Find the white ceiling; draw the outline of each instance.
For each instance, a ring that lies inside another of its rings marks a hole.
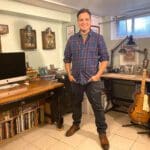
[[[44,8],[56,10],[60,11],[65,12],[73,13],[82,8],[86,8],[90,9],[93,15],[102,16],[123,16],[138,15],[143,14],[150,13],[150,0],[14,0],[16,1],[25,3]]]

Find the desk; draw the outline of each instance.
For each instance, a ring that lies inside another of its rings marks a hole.
[[[133,95],[135,91],[139,89],[141,81],[142,81],[142,75],[129,75],[125,74],[111,73],[106,73],[102,75],[102,79],[104,82],[105,87],[106,89],[106,93],[109,100],[111,100],[111,101],[115,107],[114,107],[115,109],[119,108],[118,106],[122,105],[126,107],[128,110],[129,105],[132,103],[133,103],[134,97]],[[146,78],[146,82],[149,83],[150,83],[150,78]],[[117,111],[126,112],[126,110],[122,110],[122,107],[121,110],[119,110]]]
[[[48,98],[52,96],[52,94],[54,94],[54,96],[56,99],[52,101],[52,120],[53,122],[56,121],[59,128],[60,127],[61,127],[63,122],[62,121],[63,119],[61,113],[61,95],[60,97],[61,91],[62,86],[63,88],[63,83],[55,82],[55,81],[37,80],[38,81],[33,81],[28,85],[24,85],[22,86],[26,86],[27,90],[26,90],[22,92],[17,93],[11,96],[3,97],[5,98],[0,98],[0,108],[1,110],[4,109],[4,105],[10,105],[10,104],[19,102],[26,101],[30,100],[31,96],[33,99],[34,97],[36,98],[40,96],[40,97],[44,98]],[[9,89],[8,92],[13,90],[14,89]],[[57,113],[55,112],[56,110],[57,112]],[[51,93],[52,91],[53,93]]]
[[[112,73],[106,73],[102,75],[102,78],[116,79],[128,80],[133,81],[141,81],[142,79],[142,75],[132,75],[126,74]],[[150,82],[150,78],[146,78],[146,82]]]

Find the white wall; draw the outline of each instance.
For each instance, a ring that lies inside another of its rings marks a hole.
[[[109,21],[110,21],[110,17],[103,17],[103,21],[107,23],[104,23],[103,26],[103,32],[104,37],[108,50],[109,54],[110,54],[110,50],[112,49],[122,41],[120,40],[111,40],[111,25]],[[150,43],[149,45],[150,38],[137,38],[139,39],[134,38],[140,50],[144,50],[144,48],[147,48],[148,50],[148,59],[150,56]],[[113,59],[114,61],[114,67],[119,67],[120,63],[120,53],[119,55],[118,51],[116,51]],[[143,62],[143,55],[141,54],[139,54],[140,58],[139,56],[139,64],[141,65]],[[150,64],[149,67],[150,69]]]
[[[15,2],[12,2],[2,0],[1,2],[0,0],[0,24],[5,24],[9,26],[9,33],[1,36],[2,52],[6,52],[23,51],[26,53],[26,58],[28,62],[29,60],[29,65],[36,69],[40,66],[50,66],[48,65],[53,64],[57,67],[62,68],[63,66],[63,41],[62,26],[63,22],[67,22],[71,21],[71,16],[70,14],[62,13],[46,9],[41,9],[37,7],[34,7],[27,5]],[[31,25],[34,30],[36,30],[36,35],[37,49],[35,50],[22,50],[21,48],[20,35],[20,29],[25,28],[26,25]],[[57,49],[49,50],[43,50],[42,47],[42,40],[41,31],[44,31],[47,27],[51,27],[52,31],[55,32],[56,48]],[[5,5],[8,5],[7,10],[6,9]],[[11,6],[9,6],[10,4],[11,3]],[[58,18],[58,20],[55,19]],[[22,8],[24,9],[19,9]]]
[[[91,24],[93,25],[101,27],[100,28],[100,34],[104,35],[103,34],[103,26],[98,25],[102,22],[102,17],[92,15],[91,20]]]
[[[71,16],[70,14],[57,11],[43,8],[37,7],[35,6],[22,3],[13,1],[14,0],[0,0],[0,12],[9,14],[13,15],[14,13],[14,15],[25,16],[29,17],[42,19],[49,20],[53,20],[63,22],[69,22],[71,20]]]
[[[48,65],[50,64],[54,64],[58,67],[60,67],[62,62],[61,60],[63,48],[62,50],[62,27],[61,23],[49,22],[31,19],[21,17],[5,15],[0,14],[0,19],[1,17],[0,23],[3,24],[7,24],[9,27],[9,33],[1,36],[2,50],[2,52],[6,52],[21,51],[20,33],[20,29],[25,27],[27,24],[31,25],[34,30],[36,30],[36,34],[37,40],[36,38],[37,45],[37,49],[35,50],[24,50],[24,51],[26,54],[26,58],[28,59],[29,63],[33,68],[37,68],[40,66]],[[41,31],[45,30],[47,27],[51,27],[52,31],[56,32],[55,33],[56,43],[56,49],[50,50],[43,50],[42,48],[42,44]]]

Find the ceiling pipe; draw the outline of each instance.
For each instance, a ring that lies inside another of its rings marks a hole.
[[[129,15],[119,16],[121,17],[115,16],[110,20],[98,23],[99,25],[108,23],[115,22],[120,20],[124,20],[134,17],[136,17],[144,15],[150,14],[150,10],[147,10],[141,13],[137,13],[133,14],[133,13]]]

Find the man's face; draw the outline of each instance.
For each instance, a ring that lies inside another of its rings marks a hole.
[[[78,16],[78,25],[80,29],[81,32],[88,32],[90,30],[91,24],[91,19],[90,15],[86,12],[82,13]]]

